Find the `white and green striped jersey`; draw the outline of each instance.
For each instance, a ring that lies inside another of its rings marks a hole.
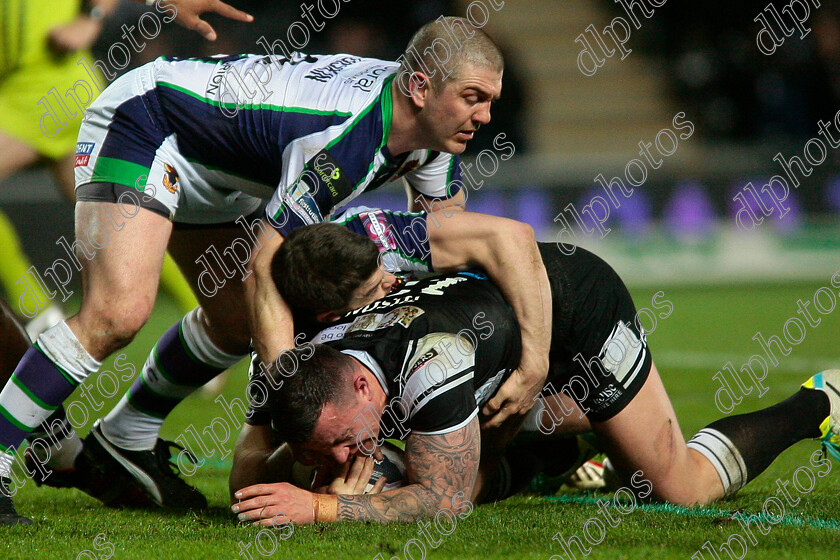
[[[417,150],[394,156],[387,147],[392,115],[392,84],[398,63],[343,54],[314,56],[296,53],[289,59],[277,56],[253,55],[218,56],[195,59],[161,58],[153,62],[154,88],[144,93],[145,101],[137,107],[151,108],[152,118],[161,129],[160,136],[175,135],[179,152],[192,167],[191,171],[214,188],[236,190],[268,201],[267,214],[283,234],[299,226],[322,221],[360,194],[403,176],[415,190],[430,198],[448,198],[458,191],[460,175],[458,156],[427,150]],[[124,146],[103,146],[101,154],[128,160]]]

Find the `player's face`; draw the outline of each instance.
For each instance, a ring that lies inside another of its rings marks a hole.
[[[377,270],[358,288],[354,290],[350,305],[345,312],[361,308],[388,295],[396,282],[396,277],[392,274],[378,267]]]
[[[377,438],[379,429],[378,422],[361,421],[372,414],[365,414],[369,402],[360,399],[340,406],[329,403],[324,407],[309,442],[291,447],[298,459],[307,464],[315,464],[320,466],[331,467],[344,464],[351,456],[368,455],[376,448],[375,438]],[[377,432],[371,434],[371,429]]]
[[[442,89],[436,92],[429,88],[424,108],[421,113],[423,126],[429,134],[430,149],[456,154],[462,153],[466,148],[467,143],[481,126],[490,122],[491,102],[498,98],[501,92],[502,73],[465,63],[457,79],[450,78],[444,81]]]

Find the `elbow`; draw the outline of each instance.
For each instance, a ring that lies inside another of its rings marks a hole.
[[[517,252],[529,247],[536,251],[537,249],[535,231],[531,225],[525,223],[513,220],[508,220],[505,228],[496,229],[496,234],[508,245],[508,249],[515,249]]]
[[[532,226],[526,223],[521,222],[517,222],[516,235],[517,239],[522,243],[526,243],[530,245],[536,245],[536,238],[535,232]]]

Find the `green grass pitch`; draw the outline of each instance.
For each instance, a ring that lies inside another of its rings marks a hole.
[[[199,514],[178,515],[106,509],[80,492],[37,488],[30,481],[15,498],[19,510],[37,521],[33,527],[2,528],[0,552],[4,558],[139,559],[267,558],[254,545],[241,554],[239,543],[252,543],[259,537],[261,548],[273,558],[306,558],[403,559],[423,556],[418,546],[404,546],[420,532],[416,523],[385,526],[355,523],[295,527],[293,535],[285,541],[236,525],[227,507],[226,488],[230,457],[220,461],[218,451],[190,480],[208,496],[212,510]],[[574,557],[617,560],[663,558],[727,560],[731,557],[762,559],[799,559],[834,558],[840,538],[840,465],[832,461],[829,475],[816,478],[812,491],[803,494],[789,487],[796,506],[785,503],[784,516],[764,535],[752,525],[756,543],[747,538],[745,551],[733,540],[730,553],[720,547],[735,533],[746,535],[732,513],[758,513],[769,496],[775,495],[777,480],[789,481],[800,466],[819,471],[808,463],[810,455],[819,447],[813,442],[803,442],[786,451],[768,470],[735,497],[706,508],[674,508],[659,504],[640,506],[625,516],[612,511],[616,527],[605,526],[603,541],[587,552],[573,547]],[[796,315],[796,300],[810,300],[822,285],[836,293],[827,280],[823,283],[686,288],[664,288],[665,298],[674,303],[673,315],[660,321],[648,340],[686,436],[721,416],[712,400],[719,386],[711,377],[730,359],[736,367],[762,350],[752,338],[758,330],[765,336],[780,335],[785,322]],[[553,497],[525,496],[477,508],[446,537],[431,529],[433,543],[426,544],[425,557],[433,559],[491,559],[532,558],[561,560],[569,557],[552,537],[559,532],[566,540],[573,535],[584,538],[583,530],[590,518],[604,519],[595,502],[612,494],[569,493]],[[758,399],[754,389],[733,412],[740,413],[767,406],[791,394],[802,381],[821,368],[840,367],[840,309],[822,316],[818,327],[807,326],[805,338],[767,377],[768,392]],[[165,425],[164,438],[176,438],[191,423],[200,431],[223,409],[211,399],[195,395],[177,409]],[[138,368],[156,337],[179,317],[173,305],[163,296],[150,322],[126,352]],[[242,364],[235,371],[224,393],[228,399],[243,396],[246,371]],[[637,307],[648,307],[654,290],[632,290]],[[597,523],[588,522],[590,539],[601,539]],[[104,413],[130,383],[123,383],[119,392],[98,414]],[[701,549],[708,540],[716,555]],[[808,485],[807,473],[801,472],[800,483]],[[231,450],[235,435],[225,444]],[[91,410],[90,425],[97,414]]]

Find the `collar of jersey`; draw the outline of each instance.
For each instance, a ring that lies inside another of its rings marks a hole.
[[[394,156],[387,147],[387,142],[389,138],[391,125],[393,115],[392,84],[396,74],[394,74],[385,79],[380,93],[379,100],[381,104],[381,114],[383,126],[383,136],[381,152],[389,163],[395,160]]]

